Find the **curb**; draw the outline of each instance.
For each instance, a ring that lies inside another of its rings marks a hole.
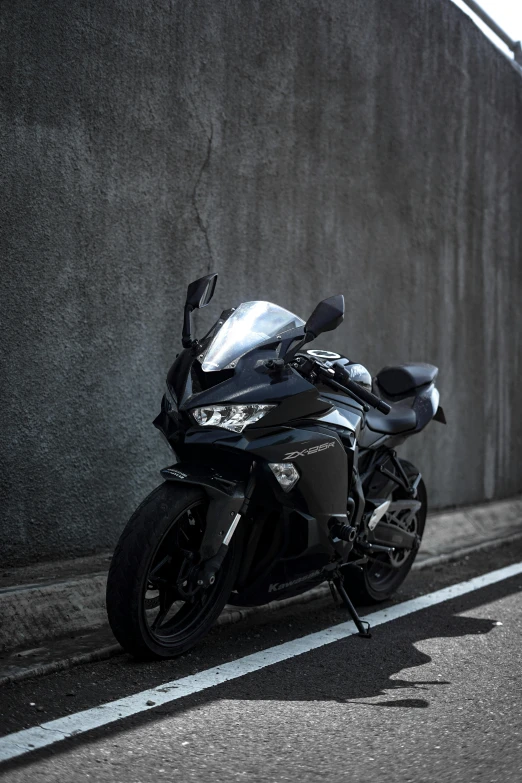
[[[455,550],[455,551],[429,557],[419,562],[414,563],[411,570],[422,570],[429,567],[434,567],[441,564],[458,560],[470,554],[491,549],[504,544],[514,542],[522,539],[522,532],[517,532],[510,535],[485,541]]]
[[[19,647],[42,643],[61,636],[72,635],[88,629],[99,627],[106,623],[105,604],[105,588],[108,572],[99,572],[71,579],[60,579],[46,583],[21,585],[0,589],[0,615],[2,622],[0,629],[0,654]]]
[[[118,644],[114,644],[85,653],[79,655],[61,659],[22,670],[18,672],[0,678],[0,687],[9,684],[18,682],[35,677],[43,676],[57,672],[67,670],[76,666],[106,660],[117,655],[123,654],[123,650]]]
[[[106,660],[125,653],[123,649],[118,643],[96,649],[89,652],[47,663],[20,671],[0,678],[0,687],[28,679],[70,669],[76,666]],[[332,597],[328,584],[320,586],[300,595],[279,601],[275,601],[260,607],[249,607],[242,609],[225,609],[216,622],[214,626],[236,624],[252,616],[262,618],[278,612],[286,608],[313,602],[319,605]],[[454,561],[473,553],[495,548],[507,543],[511,543],[522,539],[522,531],[504,537],[488,540],[447,553],[428,557],[421,561],[413,564],[411,571],[417,571]]]

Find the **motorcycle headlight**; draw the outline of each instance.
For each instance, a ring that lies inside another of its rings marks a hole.
[[[210,426],[221,427],[239,433],[248,425],[255,423],[271,410],[275,407],[275,405],[259,404],[251,404],[247,405],[225,405],[207,406],[193,409],[191,413],[197,423],[201,426]]]

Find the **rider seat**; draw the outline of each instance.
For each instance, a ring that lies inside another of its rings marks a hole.
[[[417,389],[433,382],[438,375],[438,368],[432,365],[423,363],[409,363],[404,365],[388,366],[382,369],[376,377],[376,387],[375,392],[380,396],[384,396],[387,402],[391,403],[392,409],[389,414],[385,415],[374,409],[370,410],[366,415],[366,425],[373,431],[391,435],[414,430],[417,425],[417,415],[412,406]]]
[[[392,410],[386,415],[375,409],[371,409],[366,414],[366,425],[371,430],[385,434],[397,434],[411,430],[414,430],[417,424],[417,417],[415,412],[411,406],[413,399],[399,401],[395,403],[391,402]]]
[[[410,363],[401,365],[384,367],[378,374],[376,378],[377,384],[387,397],[402,397],[413,394],[418,387],[431,383],[436,379],[438,372],[438,368],[430,364],[422,363]]]

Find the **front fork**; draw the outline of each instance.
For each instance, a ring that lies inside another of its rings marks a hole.
[[[242,517],[247,514],[250,503],[255,487],[256,482],[254,472],[255,463],[254,463],[245,492],[244,500],[241,507],[234,517],[229,527],[217,552],[211,557],[203,562],[197,581],[198,586],[205,588],[213,584],[215,580],[215,576],[222,564],[227,554],[231,540]]]

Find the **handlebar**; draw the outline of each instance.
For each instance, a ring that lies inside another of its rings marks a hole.
[[[342,364],[335,362],[332,368],[335,372],[333,378],[325,367],[321,375],[326,382],[330,381],[337,386],[344,387],[357,401],[374,408],[386,415],[391,411],[391,406],[372,393],[363,388],[361,385],[351,380],[349,374]]]
[[[388,415],[392,409],[390,405],[386,403],[377,396],[363,388],[358,384],[350,380],[343,380],[343,385],[345,385],[348,390],[356,394],[366,403],[379,411],[385,415]]]

